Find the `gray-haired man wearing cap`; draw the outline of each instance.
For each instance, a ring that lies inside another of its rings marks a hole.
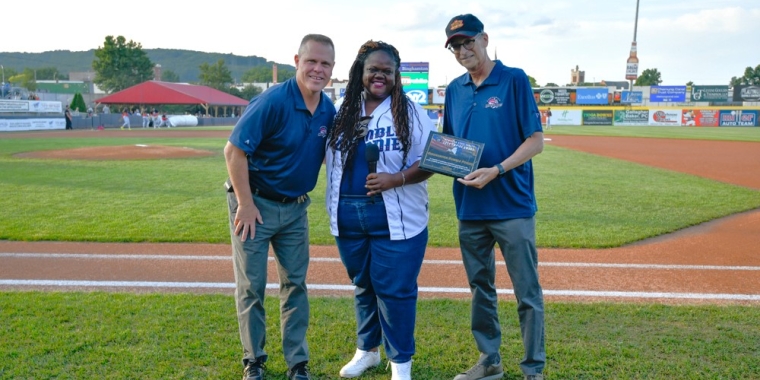
[[[450,82],[446,90],[442,132],[460,137],[485,143],[478,170],[454,181],[453,190],[459,224],[460,248],[472,294],[471,329],[481,355],[477,363],[467,371],[456,376],[454,380],[494,380],[503,377],[503,367],[500,353],[501,333],[497,307],[498,299],[495,284],[495,243],[499,244],[514,290],[525,352],[520,367],[527,380],[542,379],[545,364],[544,319],[543,295],[538,276],[538,260],[535,239],[535,214],[537,210],[531,158],[543,151],[543,134],[540,113],[536,105],[527,75],[521,69],[506,67],[499,61],[490,60],[487,53],[489,39],[480,20],[471,14],[455,16],[446,26],[446,46],[468,72]]]

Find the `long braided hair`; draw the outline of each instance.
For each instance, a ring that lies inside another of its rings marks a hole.
[[[342,152],[346,165],[350,165],[360,138],[363,138],[357,126],[361,119],[363,94],[365,90],[363,83],[363,77],[365,61],[370,54],[376,51],[384,51],[392,57],[396,64],[395,77],[395,84],[390,93],[391,101],[391,111],[396,134],[401,144],[403,154],[402,169],[406,164],[408,154],[412,144],[412,135],[410,119],[410,108],[414,117],[418,117],[416,109],[409,104],[410,100],[406,96],[402,88],[400,70],[400,57],[396,48],[391,45],[381,41],[374,41],[370,40],[362,45],[349,72],[349,79],[343,103],[337,113],[334,126],[329,137],[328,146],[333,150],[337,149]]]

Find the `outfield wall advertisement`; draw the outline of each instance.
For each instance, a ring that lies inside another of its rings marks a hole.
[[[650,95],[649,102],[686,102],[686,86],[650,86]]]
[[[691,87],[691,101],[696,102],[729,102],[731,97],[729,95],[729,86],[695,86],[697,85]]]
[[[607,110],[601,109],[591,110],[576,109],[570,110],[552,109],[553,114],[551,122],[555,126],[642,126],[676,126],[699,127],[760,127],[760,110],[731,110],[691,108],[675,109],[662,109],[627,109]]]
[[[719,126],[730,126],[734,127],[739,126],[746,126],[750,127],[754,126],[758,126],[758,111],[754,110],[721,110],[719,116]]]
[[[578,126],[582,125],[582,110],[559,110],[552,112],[551,123],[554,125],[567,125]]]
[[[32,101],[26,100],[0,100],[0,113],[63,113],[62,103],[59,101],[38,101],[34,100]]]
[[[16,119],[0,119],[0,131],[18,131],[41,130],[61,130],[65,129],[66,123],[64,117],[58,118],[38,118]]]
[[[554,89],[534,89],[533,91],[537,104],[542,105],[564,105],[575,104],[576,100],[576,89],[557,88],[559,89],[552,88]]]
[[[733,96],[733,101],[740,102],[748,101],[751,102],[755,102],[760,101],[760,86],[752,85],[739,85],[734,87]]]
[[[589,105],[600,105],[609,104],[608,96],[609,94],[608,90],[605,86],[605,88],[578,88],[576,92],[576,103],[580,105],[586,104]]]
[[[682,125],[685,126],[714,127],[718,127],[719,115],[720,110],[711,110],[689,109],[684,109],[682,112]]]
[[[628,126],[643,125],[647,125],[649,121],[649,110],[619,110],[614,112],[614,117],[613,124],[617,126]]]
[[[582,117],[583,125],[598,125],[609,126],[613,125],[613,110],[605,110],[593,111],[583,110],[582,113]]]
[[[680,126],[681,122],[682,114],[680,110],[668,109],[655,109],[649,111],[649,125]]]

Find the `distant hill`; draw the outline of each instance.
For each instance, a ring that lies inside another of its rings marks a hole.
[[[170,70],[178,74],[181,82],[198,82],[199,66],[204,63],[212,65],[222,59],[236,81],[240,81],[243,73],[256,66],[270,66],[274,63],[258,56],[240,56],[231,54],[211,53],[187,50],[169,49],[143,49],[154,64],[160,64],[163,70]],[[85,51],[76,51],[60,50],[37,53],[0,52],[0,62],[6,68],[12,68],[20,72],[27,68],[56,67],[62,73],[91,71],[95,49]],[[294,66],[277,63],[280,69],[296,71]]]

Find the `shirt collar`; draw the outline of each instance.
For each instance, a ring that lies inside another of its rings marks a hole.
[[[495,64],[488,76],[481,84],[481,86],[488,85],[497,85],[499,82],[499,77],[500,73],[505,67],[500,60],[494,60]],[[462,84],[470,85],[474,83],[470,74],[468,72],[464,77],[464,83]]]
[[[283,84],[289,85],[288,91],[290,95],[295,101],[295,109],[310,112],[306,106],[306,105],[295,78],[291,78]],[[320,101],[315,110],[314,115],[315,115],[321,112],[324,105],[324,95],[322,92],[320,95]]]

